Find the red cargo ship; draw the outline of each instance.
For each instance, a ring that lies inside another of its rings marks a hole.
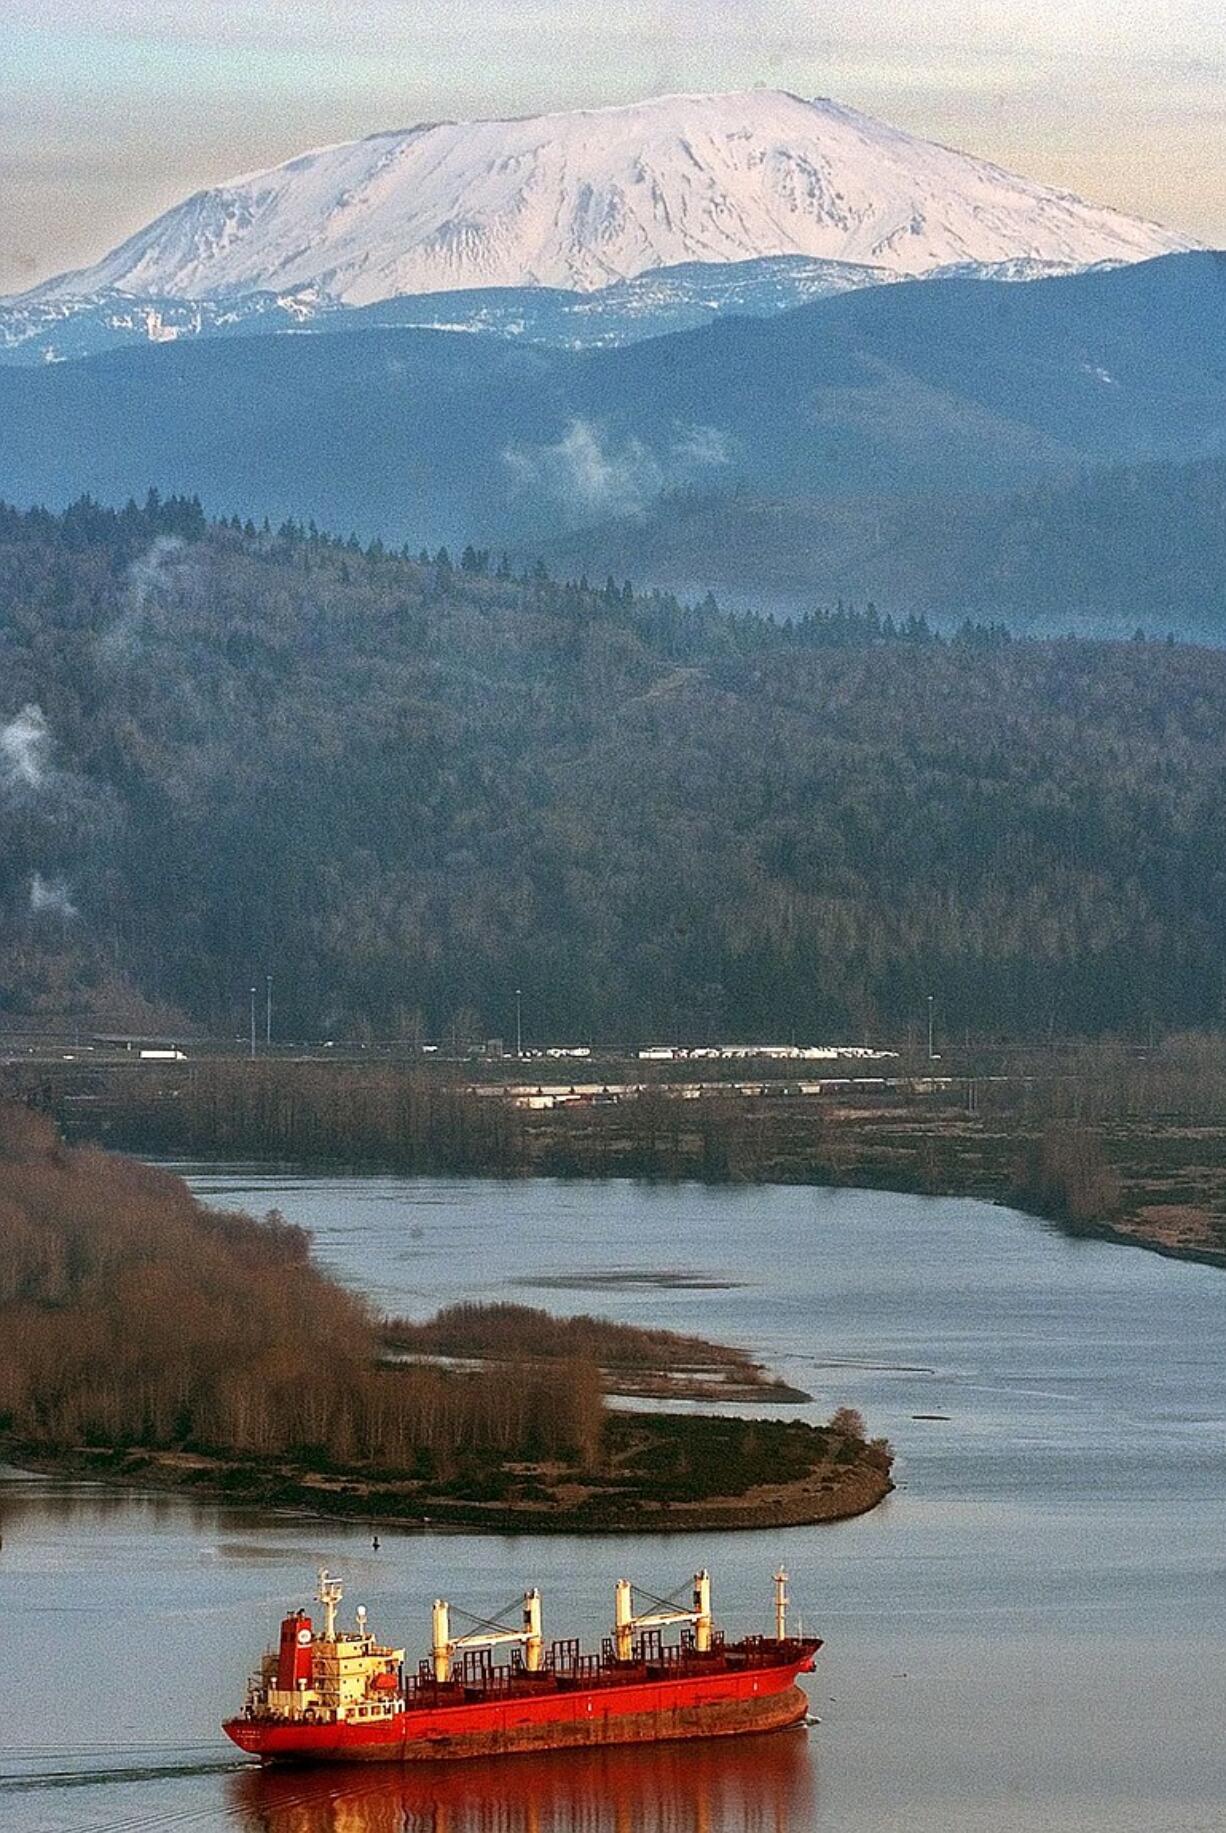
[[[787,1573],[775,1574],[775,1634],[728,1641],[712,1622],[710,1580],[705,1571],[696,1574],[687,1606],[637,1593],[625,1579],[616,1588],[614,1631],[597,1655],[584,1654],[575,1639],[543,1644],[539,1592],[525,1592],[519,1625],[483,1621],[469,1634],[452,1636],[450,1606],[441,1599],[434,1604],[432,1651],[411,1677],[404,1672],[404,1650],[378,1643],[360,1607],[351,1630],[337,1627],[341,1585],[321,1571],[318,1597],[325,1615],[320,1631],[301,1609],[283,1619],[278,1649],[267,1654],[251,1682],[243,1712],[223,1725],[237,1746],[265,1762],[407,1761],[498,1755],[521,1751],[736,1735],[790,1726],[804,1720],[808,1704],[796,1676],[811,1671],[821,1639],[787,1634]],[[680,1625],[679,1641],[665,1643],[662,1632]],[[497,1648],[509,1650],[509,1661],[494,1663]]]

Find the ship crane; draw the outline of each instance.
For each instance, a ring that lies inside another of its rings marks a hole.
[[[694,1629],[696,1652],[710,1652],[712,1633],[711,1595],[710,1575],[705,1568],[694,1574],[690,1608],[675,1606],[666,1600],[650,1599],[657,1608],[638,1614],[634,1612],[634,1588],[628,1579],[618,1580],[615,1595],[615,1651],[618,1661],[632,1661],[635,1631],[675,1624],[691,1624]]]
[[[434,1678],[445,1683],[450,1677],[452,1660],[459,1651],[510,1645],[522,1646],[524,1653],[524,1665],[528,1672],[540,1672],[543,1659],[540,1592],[534,1588],[523,1593],[521,1627],[515,1630],[500,1623],[489,1623],[467,1634],[452,1638],[450,1626],[450,1605],[446,1600],[436,1599],[433,1606],[432,1621],[432,1655]]]

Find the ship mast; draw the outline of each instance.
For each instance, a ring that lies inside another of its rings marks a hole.
[[[776,1640],[783,1641],[787,1639],[786,1625],[787,1609],[789,1600],[787,1587],[789,1575],[786,1569],[781,1566],[774,1575],[775,1629]]]
[[[316,1595],[318,1601],[325,1609],[325,1623],[321,1639],[331,1642],[335,1641],[336,1621],[336,1612],[343,1595],[342,1583],[330,1577],[326,1568],[319,1568],[319,1586]]]

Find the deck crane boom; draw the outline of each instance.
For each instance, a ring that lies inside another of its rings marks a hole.
[[[712,1624],[710,1576],[705,1568],[694,1574],[691,1606],[687,1608],[659,1604],[657,1609],[636,1615],[633,1609],[633,1586],[627,1578],[617,1582],[615,1597],[615,1650],[618,1661],[630,1661],[633,1657],[634,1631],[688,1622],[694,1626],[696,1651],[702,1653],[709,1652],[711,1646]]]
[[[450,1631],[450,1604],[444,1599],[435,1600],[432,1617],[432,1659],[435,1679],[445,1683],[450,1677],[452,1660],[458,1651],[517,1644],[524,1649],[524,1665],[528,1672],[539,1672],[542,1666],[543,1648],[540,1592],[534,1588],[524,1592],[522,1602],[522,1624],[518,1630],[502,1626],[490,1626],[453,1638]]]

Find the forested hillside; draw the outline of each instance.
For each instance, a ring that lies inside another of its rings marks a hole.
[[[1226,458],[1186,464],[1155,463],[1110,468],[1001,495],[881,496],[830,499],[677,492],[648,512],[555,538],[544,550],[559,568],[634,569],[637,576],[693,596],[712,591],[727,602],[790,614],[848,593],[872,599],[882,610],[920,612],[942,628],[987,616],[1021,633],[1132,636],[1137,630],[1226,644]]]
[[[949,1028],[1021,1035],[1195,1025],[1222,1012],[1226,955],[1226,654],[1163,643],[1015,642],[986,624],[940,641],[925,628],[837,610],[784,626],[610,586],[571,587],[477,551],[412,559],[302,531],[208,526],[196,503],[152,500],[118,515],[81,504],[64,516],[0,512],[0,888],[6,936],[0,1015],[180,1013],[212,1029],[243,1030],[250,984],[274,973],[281,1035],[511,1036],[520,986],[528,1041],[638,1041],[650,1035],[885,1037],[920,1019],[931,991]]]

